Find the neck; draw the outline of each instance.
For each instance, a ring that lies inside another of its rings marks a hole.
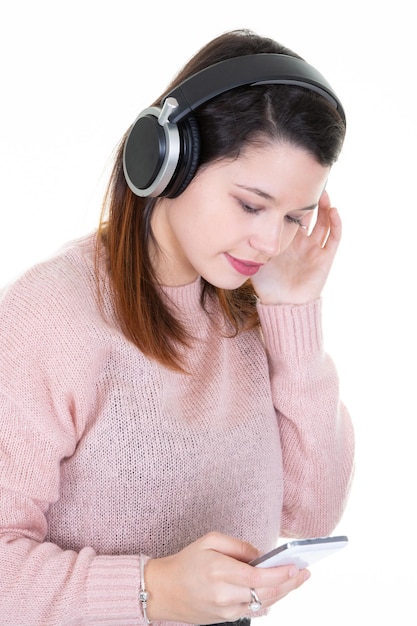
[[[186,285],[195,281],[199,275],[189,262],[184,253],[180,244],[171,228],[169,218],[168,211],[173,210],[168,199],[160,199],[155,205],[151,220],[151,226],[154,240],[150,245],[150,256],[159,284],[173,287]]]

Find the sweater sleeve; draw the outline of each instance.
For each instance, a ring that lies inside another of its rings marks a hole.
[[[78,552],[65,550],[45,541],[47,529],[46,514],[50,505],[59,498],[60,462],[73,453],[85,426],[86,407],[94,403],[95,381],[102,356],[99,345],[94,345],[92,328],[84,327],[71,317],[68,290],[68,277],[64,269],[58,266],[32,270],[0,297],[0,626],[52,626],[71,624],[143,625],[138,596],[140,577],[139,556],[99,555],[88,545]],[[76,324],[77,332],[71,331]]]
[[[305,537],[324,536],[330,534],[339,521],[345,507],[353,472],[354,440],[352,424],[348,413],[339,396],[339,382],[334,363],[324,351],[321,321],[321,299],[304,305],[267,306],[259,304],[258,309],[269,362],[272,392],[279,423],[283,456],[284,486],[284,501],[282,514],[281,535],[291,537]]]

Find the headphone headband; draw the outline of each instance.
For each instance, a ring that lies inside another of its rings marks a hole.
[[[182,193],[192,179],[198,167],[200,150],[199,131],[196,119],[192,112],[205,103],[223,93],[245,85],[251,86],[271,84],[297,85],[320,94],[337,110],[345,123],[345,115],[342,105],[327,81],[317,70],[302,59],[283,54],[262,53],[230,58],[212,65],[194,74],[172,89],[164,98],[160,106],[147,108],[140,113],[132,126],[125,143],[123,154],[123,167],[126,180],[131,190],[138,196],[147,197],[165,196],[172,198]]]
[[[297,85],[317,92],[329,101],[338,111],[345,122],[345,116],[343,107],[330,85],[321,73],[303,60],[289,55],[268,53],[261,53],[236,57],[218,62],[198,72],[185,80],[167,94],[164,101],[169,97],[175,98],[179,105],[169,116],[170,122],[176,123],[206,102],[225,92],[244,85],[281,84]]]

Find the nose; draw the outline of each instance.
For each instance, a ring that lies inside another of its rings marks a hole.
[[[274,220],[273,224],[270,222],[262,225],[261,229],[251,235],[249,242],[252,248],[253,248],[264,255],[271,257],[277,256],[281,252],[282,246],[283,223],[279,220]]]

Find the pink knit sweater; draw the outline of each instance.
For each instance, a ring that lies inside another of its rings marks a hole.
[[[93,254],[95,238],[90,236],[68,245],[55,257],[31,269],[1,295],[0,308],[0,626],[99,625],[140,626],[144,624],[138,599],[140,553],[153,558],[173,554],[211,529],[249,540],[262,551],[275,547],[279,535],[320,536],[332,532],[342,513],[352,472],[353,438],[350,420],[339,399],[337,376],[332,362],[324,353],[320,320],[320,300],[304,306],[259,306],[263,339],[257,331],[245,332],[232,339],[219,335],[199,304],[200,280],[183,287],[165,289],[167,295],[196,338],[186,361],[191,375],[175,373],[148,359],[125,338],[115,322],[109,293],[104,292],[105,320],[97,307]]]

